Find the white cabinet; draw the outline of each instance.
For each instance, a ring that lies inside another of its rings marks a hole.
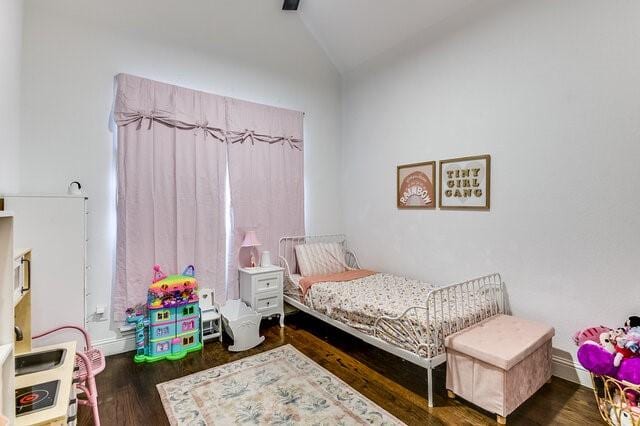
[[[55,195],[3,195],[5,209],[13,212],[15,217],[14,228],[14,247],[28,247],[32,248],[31,271],[31,293],[32,331],[34,335],[60,325],[70,324],[86,327],[85,299],[87,266],[86,262],[87,246],[87,199],[83,196]],[[57,333],[34,341],[34,346],[41,346],[76,339],[76,334]]]
[[[284,327],[283,282],[283,268],[272,266],[270,267],[239,268],[240,295],[241,299],[264,317],[269,317],[273,315],[280,315],[280,326]]]

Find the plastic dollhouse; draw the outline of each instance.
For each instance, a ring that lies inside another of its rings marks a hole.
[[[172,360],[181,359],[190,352],[200,350],[202,346],[200,331],[200,310],[198,300],[197,284],[194,267],[190,265],[179,275],[165,276],[157,264],[154,268],[154,279],[148,290],[146,309],[128,310],[128,317],[127,321],[136,325],[136,354],[134,358],[134,362],[153,362],[165,359]]]

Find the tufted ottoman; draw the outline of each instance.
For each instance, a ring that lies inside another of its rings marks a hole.
[[[547,325],[507,315],[497,315],[445,338],[447,360],[446,388],[451,399],[457,395],[487,410],[497,414],[497,422],[505,425],[507,416],[531,396],[546,382],[551,379],[551,340],[555,333],[554,329]]]

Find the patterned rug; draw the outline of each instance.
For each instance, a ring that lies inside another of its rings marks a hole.
[[[291,346],[286,345],[263,353],[157,385],[169,422],[174,425],[230,425],[235,424],[254,425],[355,425],[360,424],[383,425],[404,425],[400,421]]]

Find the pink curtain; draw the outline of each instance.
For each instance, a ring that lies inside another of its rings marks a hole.
[[[194,264],[200,287],[213,287],[222,300],[226,297],[225,274],[226,237],[225,232],[225,203],[226,147],[224,134],[225,118],[225,98],[128,75],[121,74],[116,77],[117,92],[113,115],[118,125],[117,142],[117,218],[118,222],[116,264],[116,278],[113,296],[113,314],[121,319],[127,306],[146,301],[146,291],[152,279],[152,267],[157,262],[167,274],[181,272],[185,265]]]
[[[228,161],[231,197],[232,220],[231,250],[229,254],[228,297],[238,297],[238,275],[237,270],[240,245],[247,229],[255,229],[262,244],[259,251],[270,250],[272,262],[278,264],[278,241],[284,235],[304,235],[304,197],[302,140],[303,136],[303,117],[302,113],[234,99],[227,99],[227,129],[234,134],[240,134],[250,129],[257,134],[279,136],[269,141],[257,141],[250,135],[238,141],[230,140],[228,148]]]
[[[273,262],[277,263],[278,239],[284,235],[304,234],[302,113],[209,94],[120,73],[116,78],[117,90],[113,116],[118,126],[117,141],[117,225],[116,276],[113,293],[113,310],[116,319],[123,319],[126,307],[145,301],[147,288],[152,279],[152,266],[158,262],[166,273],[179,273],[186,264],[194,264],[200,287],[214,287],[218,301],[238,297],[237,271],[239,246],[247,228],[255,229],[263,244],[261,249],[271,251]],[[231,196],[232,235],[227,236],[225,230],[225,185],[228,168]],[[231,240],[231,251],[227,254],[227,237]]]

